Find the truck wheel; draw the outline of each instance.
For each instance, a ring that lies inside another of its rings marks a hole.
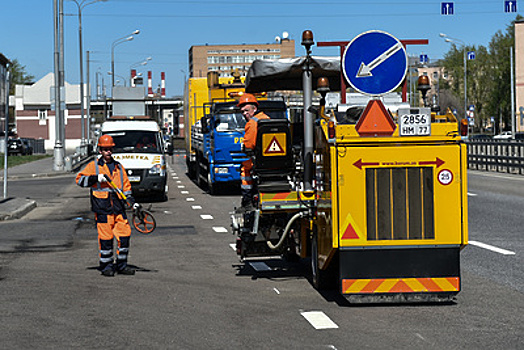
[[[326,270],[321,270],[319,266],[318,254],[318,238],[316,230],[313,234],[311,245],[312,283],[315,289],[320,290],[333,289],[336,287],[338,280],[338,261],[333,258]]]
[[[194,164],[190,162],[189,157],[186,157],[186,164],[188,172],[188,174],[189,178],[194,179],[195,177],[195,168]]]
[[[213,195],[218,194],[218,184],[212,182],[211,175],[209,171],[207,173],[207,182],[208,190],[209,194]]]

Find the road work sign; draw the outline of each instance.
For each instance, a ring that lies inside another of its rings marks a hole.
[[[275,134],[266,134],[262,135],[263,156],[286,156],[286,133],[277,133]]]
[[[408,59],[404,46],[398,39],[387,33],[382,31],[375,30],[363,33],[354,38],[347,46],[342,61],[342,65],[343,73],[346,79],[355,90],[368,95],[379,96],[390,92],[396,89],[404,80],[407,71],[408,63]]]

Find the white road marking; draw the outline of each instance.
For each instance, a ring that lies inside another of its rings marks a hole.
[[[229,246],[236,252],[236,244],[235,243],[231,243]]]
[[[468,194],[467,192],[468,196],[477,196],[477,194],[472,193],[468,192]]]
[[[273,290],[274,290],[276,294],[280,295],[280,291],[276,288],[273,288]]]
[[[195,205],[191,207],[193,208],[191,209],[196,210],[200,210],[203,208],[199,205]]]
[[[195,201],[195,199],[190,197],[189,197],[185,199],[187,200],[186,201],[190,202]]]
[[[506,176],[502,175],[498,175],[490,172],[479,172],[481,171],[473,173],[473,175],[483,176],[499,178],[511,180],[523,181],[524,179],[524,177],[516,175],[515,176],[515,177]]]
[[[213,230],[218,233],[226,233],[229,231],[224,227],[213,227]]]
[[[179,180],[175,182],[180,183],[183,182]]]
[[[204,214],[199,216],[204,220],[212,220],[214,219],[212,215]]]
[[[180,178],[177,176],[173,176],[174,181],[175,180],[178,180]]]
[[[183,185],[179,185],[176,187],[181,189],[186,187]]]
[[[320,311],[310,311],[308,312],[301,312],[301,315],[316,329],[332,329],[339,328],[337,324],[332,321],[329,317],[322,312]]]
[[[172,212],[170,211],[164,211],[164,214],[172,214]]]
[[[181,194],[189,194],[189,191],[181,191]]]
[[[490,245],[481,242],[469,240],[469,244],[482,248],[486,249],[505,255],[515,255],[516,253],[511,251],[500,248]]]

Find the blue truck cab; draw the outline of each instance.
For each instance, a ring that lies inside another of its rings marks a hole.
[[[211,194],[217,193],[223,184],[230,184],[234,185],[240,183],[240,170],[242,162],[248,159],[241,149],[244,135],[244,129],[246,122],[235,102],[215,102],[204,105],[205,115],[199,122],[194,125],[192,146],[196,151],[196,179],[199,185],[206,186]],[[283,100],[261,100],[258,107],[271,118],[283,119],[287,118],[287,112],[286,105]]]

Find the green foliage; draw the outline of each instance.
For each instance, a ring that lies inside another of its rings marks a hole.
[[[34,75],[29,75],[26,71],[26,67],[20,64],[18,59],[12,60],[12,64],[10,69],[11,77],[10,93],[12,96],[15,92],[15,84],[28,84],[34,82]]]
[[[50,157],[50,155],[29,155],[25,156],[17,155],[11,155],[7,157],[8,163],[8,168],[9,168],[22,164],[38,160],[45,158]],[[0,169],[4,169],[4,155],[0,153]]]
[[[514,22],[523,18],[520,14],[506,28],[505,32],[499,31],[494,34],[487,48],[483,46],[473,46],[457,47],[454,43],[444,57],[443,66],[451,78],[443,88],[448,88],[454,95],[460,97],[460,101],[464,101],[464,52],[472,51],[476,52],[475,60],[467,60],[467,105],[474,104],[476,116],[475,121],[477,126],[486,125],[486,121],[493,115],[496,119],[497,126],[501,117],[504,125],[509,125],[511,114],[510,47],[514,46]],[[458,109],[459,115],[464,116],[463,105]],[[444,109],[451,106],[443,106]]]

